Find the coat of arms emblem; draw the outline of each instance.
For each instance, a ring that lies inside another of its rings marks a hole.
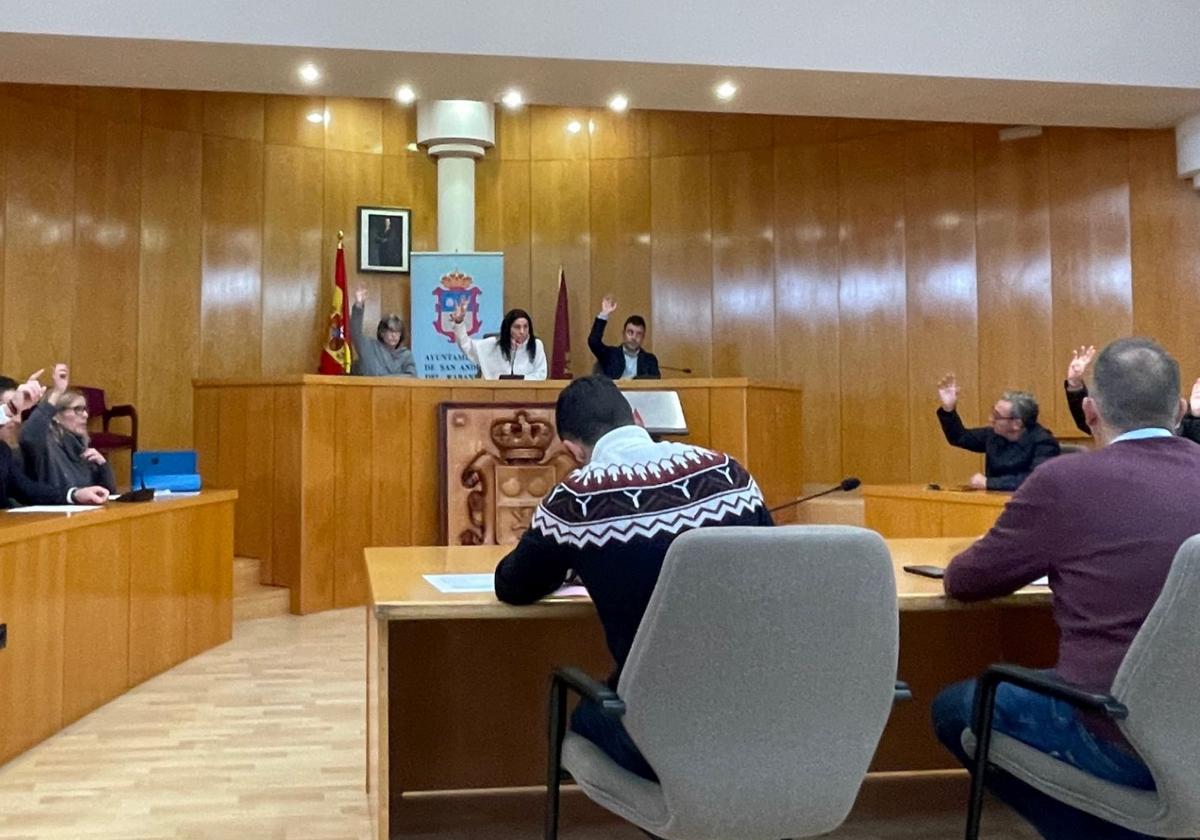
[[[468,335],[474,335],[481,328],[479,296],[482,290],[475,286],[471,277],[456,270],[440,278],[441,288],[434,288],[436,318],[433,324],[435,331],[445,336],[450,343],[455,342],[453,321],[451,315],[464,299],[467,305],[467,317],[465,321]]]

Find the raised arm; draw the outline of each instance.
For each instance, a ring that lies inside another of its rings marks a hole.
[[[464,322],[467,304],[463,299],[456,307],[451,316],[456,342],[464,354],[474,363],[479,364],[479,357],[475,342],[469,336]]]
[[[590,350],[597,359],[601,361],[606,351],[610,349],[603,341],[603,335],[607,325],[609,316],[618,307],[612,295],[608,293],[602,301],[601,309],[593,323],[588,340],[588,346]]]
[[[1096,351],[1094,346],[1081,346],[1074,351],[1068,366],[1064,385],[1067,402],[1073,420],[1077,427],[1086,434],[1091,434],[1091,430],[1082,409],[1083,399],[1089,394],[1084,379],[1087,369],[1095,355]]]
[[[363,330],[365,302],[368,295],[368,291],[365,285],[360,285],[355,291],[353,304],[350,313],[350,332],[352,341],[367,340],[373,339],[375,336],[368,336]]]
[[[938,382],[938,393],[941,404],[936,414],[947,442],[954,446],[970,451],[982,453],[986,451],[987,428],[966,429],[956,409],[959,392],[955,374],[947,374]]]

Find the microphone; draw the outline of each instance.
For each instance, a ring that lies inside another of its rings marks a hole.
[[[807,501],[839,491],[847,492],[855,489],[860,486],[861,482],[857,477],[846,477],[839,484],[816,493],[786,502],[771,508],[768,512],[773,513],[792,506],[798,505]]]
[[[685,367],[676,367],[660,364],[659,365],[660,370],[664,370],[689,374],[693,372],[691,368]]]

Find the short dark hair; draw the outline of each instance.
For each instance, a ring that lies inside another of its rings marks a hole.
[[[16,380],[8,376],[0,375],[0,392],[18,389],[19,384]]]
[[[612,380],[601,375],[592,375],[573,380],[559,395],[556,405],[556,421],[558,434],[562,438],[591,447],[604,435],[613,429],[634,424],[632,408],[619,389]]]
[[[1039,407],[1036,399],[1031,393],[1018,390],[1004,391],[1000,399],[1009,402],[1016,417],[1020,419],[1027,428],[1037,424],[1039,413]]]
[[[1093,374],[1092,396],[1104,421],[1118,433],[1140,428],[1153,427],[1174,430],[1178,419],[1180,392],[1180,374],[1178,362],[1160,345],[1148,338],[1125,338],[1110,343],[1098,354]]]
[[[634,313],[625,320],[622,330],[632,324],[632,325],[640,327],[645,331],[646,329],[646,323],[643,317]]]
[[[377,330],[377,340],[386,344],[384,340],[384,333],[388,330],[394,330],[400,333],[400,344],[403,344],[407,335],[406,324],[403,318],[397,314],[391,313],[380,320]]]

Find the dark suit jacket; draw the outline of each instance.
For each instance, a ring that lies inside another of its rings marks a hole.
[[[604,344],[602,339],[607,323],[606,319],[597,317],[594,321],[588,340],[589,348],[597,360],[604,375],[615,380],[623,375],[625,368],[624,352],[621,346],[611,346]],[[660,378],[661,376],[656,356],[643,349],[639,351],[637,362],[637,376],[645,378]]]
[[[1092,434],[1083,410],[1083,399],[1089,395],[1086,385],[1077,390],[1071,390],[1064,380],[1065,394],[1073,420],[1078,428],[1086,434]],[[1193,416],[1190,412],[1182,418],[1178,434],[1200,444],[1200,417]]]
[[[67,504],[66,492],[51,485],[36,481],[27,477],[8,445],[0,442],[0,506],[9,507],[9,500],[13,500],[20,504]]]
[[[957,411],[946,412],[939,406],[937,415],[946,439],[951,445],[974,452],[986,453],[984,474],[987,478],[987,489],[1010,491],[1017,489],[1036,467],[1061,453],[1060,445],[1049,430],[1035,423],[1027,428],[1016,442],[1010,441],[995,432],[989,427],[965,428]]]

